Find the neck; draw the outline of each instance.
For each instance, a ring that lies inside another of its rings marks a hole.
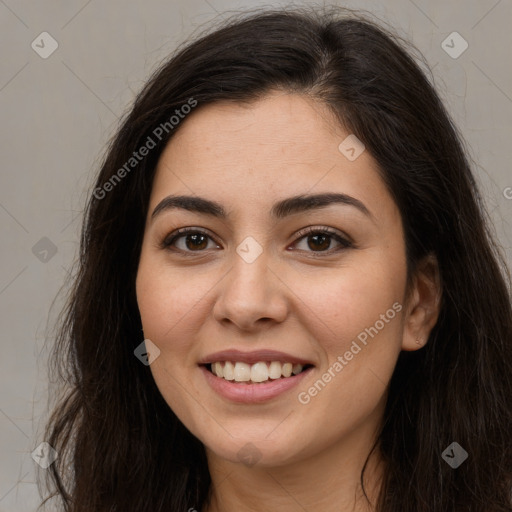
[[[384,470],[378,446],[369,459],[364,476],[364,489],[371,502],[370,506],[364,495],[360,480],[361,472],[373,441],[372,432],[365,432],[362,425],[350,435],[337,443],[328,445],[323,451],[305,459],[280,466],[262,467],[256,465],[252,467],[222,459],[207,449],[209,470],[212,478],[209,503],[204,512],[222,512],[276,510],[283,512],[295,512],[299,510],[321,510],[325,512],[370,512],[374,510]]]

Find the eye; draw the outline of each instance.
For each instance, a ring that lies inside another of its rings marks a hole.
[[[333,253],[348,248],[353,247],[353,244],[336,231],[327,227],[308,227],[298,232],[299,240],[295,244],[295,245],[303,239],[305,243],[306,249],[298,249],[301,250],[306,250],[306,252],[321,253]],[[333,239],[340,245],[337,249],[331,249],[330,247]],[[311,248],[311,252],[307,250]]]
[[[293,244],[296,245],[303,240],[307,242],[306,247],[298,250],[309,252],[318,253],[326,253],[330,254],[348,248],[353,247],[353,244],[336,231],[327,227],[307,227],[295,234],[300,238]],[[169,249],[174,248],[183,253],[202,252],[213,247],[208,247],[209,240],[213,242],[216,248],[220,247],[206,231],[193,227],[179,228],[166,237],[161,244],[162,249]],[[338,243],[338,248],[334,249],[330,248],[333,239]],[[180,247],[178,242],[183,242]]]
[[[179,229],[172,233],[163,240],[162,244],[162,248],[167,248],[168,250],[171,246],[175,246],[179,250],[183,252],[202,252],[203,250],[208,248],[208,241],[213,240],[207,232],[194,227],[188,227]],[[180,248],[176,243],[177,241],[181,241],[183,238],[183,243]]]

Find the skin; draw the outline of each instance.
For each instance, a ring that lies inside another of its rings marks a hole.
[[[150,367],[162,396],[187,428],[205,445],[212,482],[212,499],[206,511],[298,510],[349,511],[371,510],[361,496],[360,473],[382,419],[389,384],[400,350],[420,350],[437,320],[440,292],[437,264],[433,257],[421,262],[410,290],[406,289],[405,247],[401,215],[377,171],[377,164],[367,150],[351,162],[337,148],[350,132],[341,127],[326,106],[306,96],[276,91],[249,105],[226,102],[200,106],[186,118],[161,155],[153,184],[136,285],[144,333],[161,351]],[[298,386],[263,404],[242,404],[228,401],[210,388],[197,364],[201,358],[213,352],[231,348],[246,351],[269,348],[282,351],[313,361],[315,368]],[[365,204],[371,217],[352,206],[337,204],[275,220],[269,216],[273,203],[293,195],[336,192],[348,194]],[[297,393],[307,391],[348,349],[359,334],[377,322],[397,301],[403,308],[306,405],[299,402]],[[227,221],[180,209],[165,211],[150,219],[155,206],[170,193],[200,196],[221,203],[229,214]],[[298,237],[297,232],[306,226],[329,227],[353,241],[353,247],[344,248],[332,237],[323,244],[310,235]],[[377,449],[368,466],[364,485],[370,498],[375,500],[384,468]],[[174,230],[189,226],[209,232],[198,250],[185,234],[166,250],[159,245]],[[235,250],[248,235],[259,243],[263,252],[249,264]],[[244,463],[237,452],[251,442],[257,463]]]

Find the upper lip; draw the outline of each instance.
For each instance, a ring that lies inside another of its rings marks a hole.
[[[198,364],[202,365],[217,362],[227,361],[242,362],[249,364],[253,364],[261,361],[265,362],[270,361],[290,362],[289,363],[306,365],[308,364],[313,365],[313,363],[303,358],[282,352],[269,349],[263,349],[255,351],[246,352],[235,349],[230,349],[213,353],[201,359]]]

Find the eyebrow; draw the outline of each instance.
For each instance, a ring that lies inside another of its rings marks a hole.
[[[281,219],[294,214],[320,209],[327,207],[334,204],[340,204],[350,206],[356,208],[374,221],[375,218],[364,204],[359,200],[351,196],[340,193],[320,193],[322,194],[301,195],[293,196],[277,202],[273,206],[270,212],[271,217],[277,219]],[[152,220],[163,212],[175,209],[181,209],[192,212],[204,214],[225,220],[228,218],[228,214],[221,204],[211,200],[196,196],[178,195],[171,195],[164,198],[155,208],[151,216]]]

